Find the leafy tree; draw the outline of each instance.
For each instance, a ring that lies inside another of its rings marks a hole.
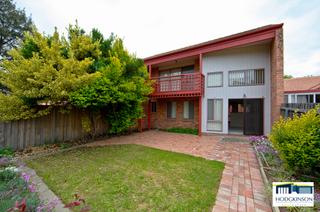
[[[69,33],[69,39],[59,36],[59,32],[55,31],[52,36],[45,36],[34,30],[32,33],[26,33],[25,37],[21,45],[17,48],[10,51],[9,53],[12,58],[2,61],[2,65],[5,71],[0,73],[0,83],[7,87],[10,91],[10,95],[0,94],[0,107],[4,106],[6,101],[12,100],[12,107],[0,109],[0,119],[5,120],[11,120],[26,119],[43,115],[49,113],[51,108],[58,105],[69,105],[69,93],[100,76],[100,72],[92,73],[90,68],[94,61],[93,57],[97,57],[101,54],[98,42],[93,42],[90,36],[79,33],[80,29],[78,26],[70,26],[68,31]],[[22,111],[14,111],[18,106]],[[50,107],[44,107],[40,105],[50,105]]]
[[[146,101],[147,95],[151,93],[152,89],[143,61],[128,53],[123,46],[122,40],[116,38],[109,52],[109,59],[105,61],[109,64],[100,67],[101,77],[88,85],[77,90],[70,95],[72,103],[77,106],[83,108],[88,108],[92,111],[98,111],[103,110],[106,114],[106,118],[111,127],[110,129],[110,133],[115,134],[123,132],[135,123],[136,119],[141,118],[143,112],[142,103]],[[102,38],[101,42],[104,42]]]
[[[26,16],[25,11],[17,8],[13,1],[14,0],[1,0],[0,3],[0,57],[7,57],[7,51],[14,47],[18,45],[19,39],[22,39],[25,31],[31,31],[32,26],[32,22],[31,18]]]
[[[118,133],[122,132],[134,124],[136,119],[142,117],[142,104],[153,89],[145,66],[142,60],[131,54],[124,48],[122,40],[112,35],[106,39],[97,29],[93,29],[91,33],[87,34],[77,25],[69,25],[67,37],[60,36],[56,29],[53,35],[43,35],[35,30],[31,33],[26,33],[24,40],[18,48],[11,50],[9,54],[13,58],[2,61],[2,66],[6,72],[0,73],[0,82],[10,89],[9,95],[0,94],[0,120],[11,120],[26,119],[41,116],[49,113],[53,107],[60,106],[78,107],[89,111],[91,126],[86,127],[94,130],[95,117],[103,115],[111,127],[110,133]]]
[[[292,79],[294,77],[291,75],[284,75],[284,77],[282,78],[287,79]]]

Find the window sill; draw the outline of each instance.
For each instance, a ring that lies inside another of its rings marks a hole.
[[[220,86],[207,86],[207,88],[222,88],[224,86],[222,85]]]

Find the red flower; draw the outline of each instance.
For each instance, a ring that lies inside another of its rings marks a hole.
[[[79,201],[74,201],[72,202],[71,202],[65,205],[64,208],[72,208],[76,206],[78,206],[82,203]]]

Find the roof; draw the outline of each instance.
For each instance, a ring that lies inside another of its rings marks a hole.
[[[202,53],[201,49],[218,44],[229,41],[236,40],[240,38],[247,37],[251,35],[256,35],[260,33],[262,36],[262,33],[272,32],[278,28],[282,28],[283,24],[283,23],[279,24],[273,24],[260,27],[246,31],[231,35],[208,41],[178,49],[159,54],[144,58],[144,61],[147,63],[152,60],[167,56],[174,55],[180,53],[189,51],[193,51],[198,54],[200,53],[198,52]],[[247,40],[248,44],[252,40]],[[270,38],[265,36],[265,38],[265,39]],[[204,49],[203,53],[206,53]],[[200,50],[200,51],[196,51],[196,50]]]
[[[320,92],[320,76],[310,76],[308,77],[301,77],[289,79],[285,79],[284,82],[284,91],[287,93],[300,93],[305,92],[303,93],[310,92]]]

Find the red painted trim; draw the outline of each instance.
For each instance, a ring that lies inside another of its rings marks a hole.
[[[179,97],[184,96],[201,96],[203,92],[203,81],[204,75],[199,72],[194,72],[196,73],[187,74],[183,74],[172,76],[150,78],[155,81],[154,86],[154,91],[150,96],[154,97],[158,97],[165,98],[171,96],[175,96]],[[179,90],[175,90],[172,88],[173,82],[179,82],[181,86]],[[167,83],[167,90],[163,91],[161,91],[161,83]]]
[[[202,98],[200,95],[199,99],[199,103],[198,108],[199,106],[198,112],[199,110],[198,115],[198,135],[201,136],[202,134]]]
[[[288,94],[303,93],[311,93],[320,92],[320,89],[316,89],[312,90],[298,90],[288,91],[284,91],[284,93]]]
[[[185,97],[197,97],[202,95],[200,91],[196,92],[170,92],[155,94],[151,95],[152,98],[167,98],[178,97],[176,98]]]
[[[150,79],[152,75],[151,71],[152,73],[152,69],[151,65],[149,65],[147,66],[149,74],[149,79]]]
[[[158,56],[147,58],[143,61],[148,65],[161,63],[165,62],[179,59],[198,55],[201,54],[212,52],[229,48],[233,47],[240,46],[266,40],[271,39],[275,37],[275,30],[277,29],[269,29],[271,30],[263,31],[255,32],[255,33],[247,35],[243,35],[239,37],[234,37],[226,39],[219,40],[218,42],[207,44],[202,46],[200,45],[193,48],[188,49],[190,48],[183,49],[180,51],[176,51],[172,53],[164,54]]]
[[[273,30],[275,31],[276,30],[283,27],[283,23],[279,24],[268,25],[264,26],[249,30],[234,34],[216,39],[200,43],[193,45],[188,46],[183,48],[177,49],[167,52],[162,53],[145,58],[144,59],[144,60],[148,60],[162,56],[172,54],[179,52],[185,51],[208,45],[209,45],[220,42],[246,36],[259,33],[259,32],[263,32]]]
[[[202,68],[203,64],[202,63],[202,57],[203,59],[202,54],[201,52],[199,55],[199,71],[202,75],[203,71]]]

